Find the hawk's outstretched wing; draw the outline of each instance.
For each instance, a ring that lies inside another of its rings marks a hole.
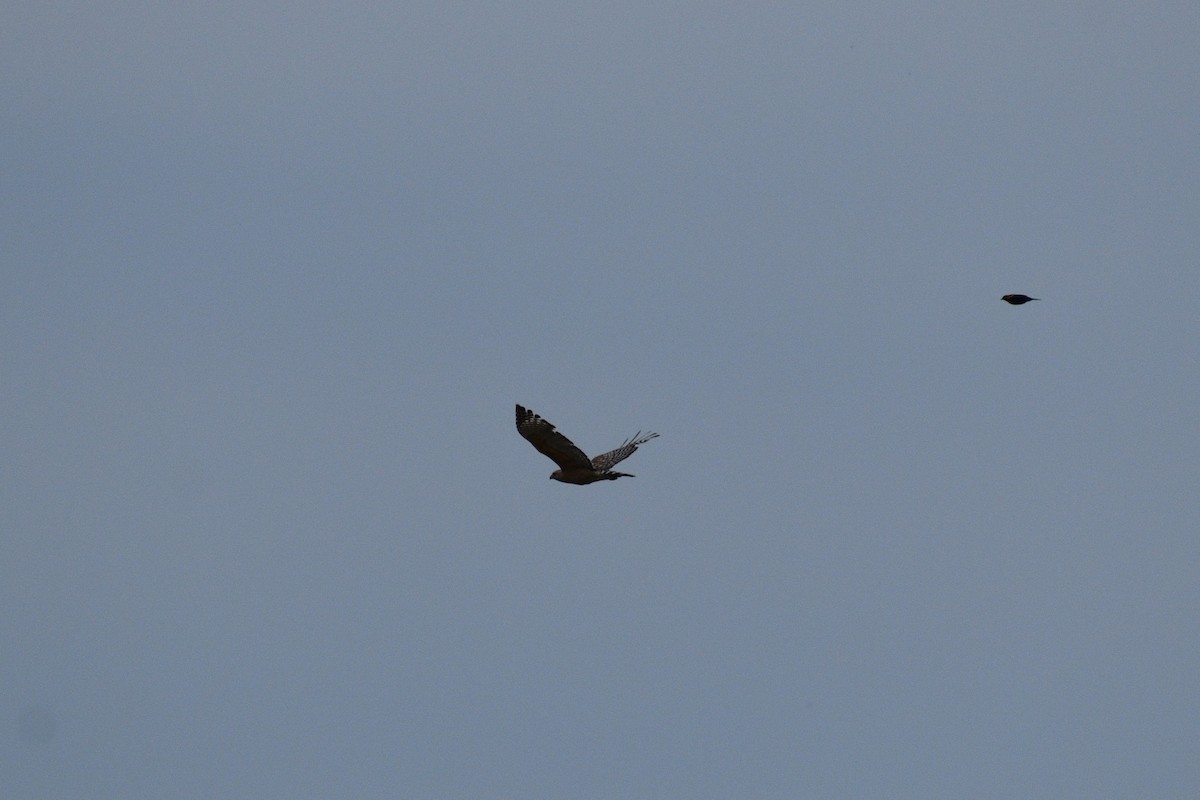
[[[517,404],[516,409],[516,427],[521,436],[531,443],[538,451],[552,460],[563,470],[593,470],[593,464],[582,450],[555,429],[555,426],[535,413]],[[621,458],[629,454],[625,453]]]
[[[591,462],[592,468],[601,472],[608,471],[614,466],[634,453],[640,445],[645,443],[654,438],[658,437],[658,433],[649,433],[644,436],[639,432],[629,439],[617,448],[594,458]]]

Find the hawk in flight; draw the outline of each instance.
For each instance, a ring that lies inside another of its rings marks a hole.
[[[1037,300],[1039,299],[1022,294],[1005,294],[1001,299],[1013,305],[1018,305]]]
[[[527,440],[541,453],[556,463],[559,468],[548,477],[561,482],[582,485],[604,480],[615,480],[621,477],[635,477],[631,474],[612,471],[612,467],[634,453],[640,445],[658,436],[657,432],[643,435],[640,431],[615,449],[591,459],[572,442],[556,430],[554,425],[538,415],[518,404],[516,408],[516,427],[521,436]]]

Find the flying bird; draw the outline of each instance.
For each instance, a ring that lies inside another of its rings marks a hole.
[[[1005,294],[1001,299],[1013,305],[1020,305],[1032,301],[1040,300],[1038,298],[1034,298],[1023,294]]]
[[[550,475],[551,479],[570,484],[584,485],[603,480],[615,480],[621,477],[635,477],[630,474],[612,471],[614,466],[634,453],[640,445],[658,436],[657,432],[643,435],[640,431],[615,449],[591,459],[578,447],[555,429],[554,425],[535,413],[517,404],[515,409],[516,415],[516,427],[521,436],[527,440],[541,453],[556,463],[559,468]]]

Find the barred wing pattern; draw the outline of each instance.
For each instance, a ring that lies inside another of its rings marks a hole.
[[[560,467],[549,477],[560,482],[583,485],[595,482],[633,476],[629,474],[612,471],[612,467],[632,454],[642,444],[659,435],[652,432],[644,436],[640,432],[616,449],[590,460],[582,450],[555,429],[554,425],[530,410],[517,404],[515,408],[517,429],[521,436],[531,443],[537,450],[555,462]]]
[[[608,471],[614,466],[634,453],[639,446],[659,436],[659,434],[651,432],[644,435],[639,431],[635,436],[630,438],[616,449],[593,458],[591,462],[592,468],[601,472]]]

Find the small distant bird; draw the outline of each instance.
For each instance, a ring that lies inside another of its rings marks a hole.
[[[1020,305],[1032,301],[1039,300],[1038,298],[1034,298],[1023,294],[1006,294],[1000,299],[1013,305]]]
[[[516,427],[521,436],[530,442],[539,452],[548,457],[560,467],[548,477],[561,482],[582,485],[604,480],[615,480],[621,477],[635,477],[630,474],[611,471],[612,467],[634,453],[639,446],[658,436],[655,432],[643,436],[640,431],[617,448],[590,460],[582,450],[556,430],[555,426],[535,413],[517,404],[516,409]]]

